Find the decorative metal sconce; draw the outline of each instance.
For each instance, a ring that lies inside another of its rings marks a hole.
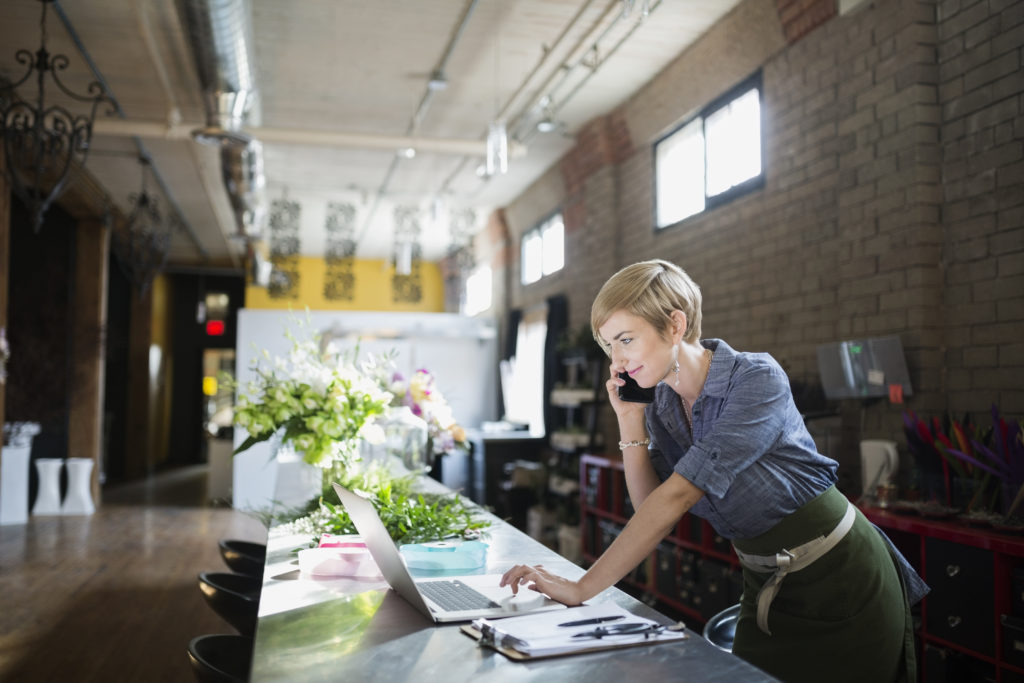
[[[393,259],[395,271],[392,277],[393,302],[419,303],[422,299],[422,289],[420,271],[422,248],[419,240],[421,232],[419,209],[415,207],[399,207],[394,210],[395,228]]]
[[[111,247],[118,262],[127,279],[135,286],[140,295],[145,294],[157,275],[165,266],[173,233],[178,226],[178,218],[173,214],[165,219],[160,210],[158,198],[148,190],[147,176],[151,173],[150,158],[143,157],[139,159],[142,179],[140,192],[132,194],[129,198],[131,208],[126,225],[114,229],[111,236]]]
[[[54,0],[40,0],[42,7],[40,48],[34,53],[21,48],[15,55],[17,62],[28,68],[22,78],[0,89],[0,126],[13,190],[27,206],[32,217],[34,231],[39,230],[47,210],[66,187],[73,164],[84,165],[90,147],[93,121],[100,103],[107,102],[113,111],[113,101],[99,82],[89,83],[87,95],[79,95],[69,90],[57,75],[68,67],[69,59],[63,54],[51,55],[46,48],[46,22],[47,6]],[[46,103],[45,88],[47,72],[63,94],[77,101],[90,104],[89,115],[74,115],[62,106]],[[36,101],[28,102],[18,98],[15,90],[35,75],[37,83]]]
[[[324,297],[329,300],[339,300],[354,301],[355,292],[354,258],[356,249],[355,232],[355,208],[353,204],[329,202],[327,206],[327,214],[325,226],[327,231],[327,240],[325,254],[326,267],[324,287]]]
[[[285,298],[293,299],[298,298],[300,241],[299,234],[299,221],[301,208],[298,202],[288,200],[286,197],[272,202],[269,222],[270,232],[270,260],[272,268],[268,290],[269,297],[278,299]]]

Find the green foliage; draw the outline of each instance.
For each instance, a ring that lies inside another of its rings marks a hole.
[[[334,479],[343,486],[368,498],[374,506],[395,543],[414,543],[454,538],[472,539],[490,526],[490,522],[480,516],[480,510],[456,494],[417,493],[413,489],[416,475],[396,477],[385,468],[380,466],[356,471],[339,472]],[[328,501],[337,498],[329,483],[325,480],[324,494],[311,514],[295,523],[314,535],[313,543],[317,543],[321,534],[326,533],[337,535],[358,533],[343,506]]]

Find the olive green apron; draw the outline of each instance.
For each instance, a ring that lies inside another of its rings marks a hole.
[[[758,628],[756,621],[757,595],[773,572],[756,572],[744,567],[744,588],[732,652],[787,683],[831,681],[913,683],[916,679],[913,628],[906,591],[887,544],[879,533],[858,510],[852,527],[837,545],[804,569],[786,575],[768,610],[769,635]],[[847,511],[848,501],[834,486],[756,538],[732,540],[739,552],[755,555],[773,555],[832,532]]]

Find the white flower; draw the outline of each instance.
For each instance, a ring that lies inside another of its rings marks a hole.
[[[382,427],[375,422],[368,422],[363,425],[358,434],[366,441],[371,444],[380,444],[384,442],[385,438],[385,433]]]

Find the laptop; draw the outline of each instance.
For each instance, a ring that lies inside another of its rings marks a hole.
[[[501,574],[485,574],[414,579],[410,573],[400,552],[392,540],[372,503],[338,484],[332,483],[336,492],[389,586],[421,613],[436,623],[466,621],[482,618],[497,618],[547,610],[564,609],[564,605],[530,589],[521,588],[518,597],[513,596],[510,587],[499,587]]]

